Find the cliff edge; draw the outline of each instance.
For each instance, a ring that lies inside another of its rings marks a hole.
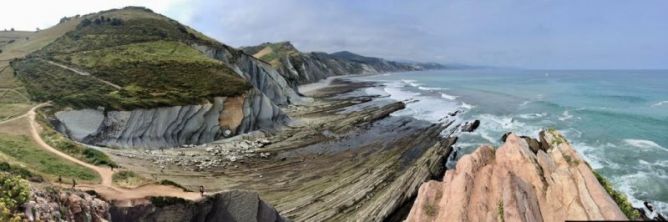
[[[599,182],[589,166],[563,137],[556,131],[541,132],[540,141],[526,137],[519,137],[511,133],[505,137],[505,143],[496,150],[489,146],[482,146],[472,153],[461,158],[458,162],[455,169],[447,170],[442,181],[428,181],[420,187],[418,196],[409,214],[407,221],[553,221],[576,220],[627,220],[625,215]]]

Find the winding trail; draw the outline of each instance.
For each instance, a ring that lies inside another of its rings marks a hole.
[[[76,187],[83,190],[93,190],[108,200],[127,200],[142,199],[151,196],[169,196],[178,197],[191,200],[196,200],[201,198],[200,194],[195,192],[186,192],[179,188],[170,186],[154,184],[150,184],[131,189],[127,189],[115,186],[112,182],[113,171],[110,168],[97,166],[87,163],[66,154],[52,147],[43,141],[39,133],[40,128],[39,124],[35,121],[36,114],[35,110],[42,107],[50,105],[49,103],[43,103],[34,107],[29,111],[21,116],[13,119],[25,117],[29,117],[31,135],[37,144],[46,150],[66,159],[95,171],[101,176],[101,184],[81,184]]]

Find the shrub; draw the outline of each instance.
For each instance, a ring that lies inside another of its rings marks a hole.
[[[607,192],[617,204],[621,211],[631,220],[637,220],[641,219],[640,214],[632,205],[627,198],[626,195],[614,189],[611,183],[604,177],[597,172],[596,171],[592,171],[599,182],[604,188]]]
[[[5,162],[0,162],[0,171],[9,173],[15,175],[16,175],[24,179],[38,178],[40,178],[36,180],[43,180],[40,175],[36,175],[31,172],[23,167],[10,165],[9,163]]]
[[[4,173],[0,173],[0,221],[20,221],[20,214],[17,209],[21,206],[29,199],[30,191],[28,182],[18,176],[14,176],[10,174]]]

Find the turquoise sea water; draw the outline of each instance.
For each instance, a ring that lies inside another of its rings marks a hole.
[[[626,193],[637,207],[644,201],[652,201],[664,214],[668,214],[668,70],[655,71],[619,70],[591,71],[559,70],[473,70],[440,70],[386,74],[361,78],[363,79],[383,82],[385,86],[376,89],[396,100],[411,100],[406,109],[396,115],[411,115],[419,119],[437,122],[454,109],[464,109],[462,119],[481,119],[481,126],[476,132],[461,134],[458,145],[464,154],[485,143],[499,145],[501,135],[509,131],[536,137],[541,129],[551,128],[560,129],[594,169],[610,179],[617,189]]]

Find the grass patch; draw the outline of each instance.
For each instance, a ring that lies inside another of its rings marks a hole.
[[[32,107],[30,104],[22,103],[8,103],[10,104],[0,102],[0,121],[13,118],[14,117],[19,116],[27,112]],[[1,91],[0,94],[2,93]]]
[[[193,191],[173,181],[164,179],[159,182],[160,185],[172,186],[180,188],[184,191],[187,192],[191,192]]]
[[[145,184],[150,182],[151,181],[147,179],[140,176],[134,172],[130,171],[123,171],[113,174],[112,179],[113,183],[122,187],[131,188],[137,187]]]
[[[52,176],[54,178],[61,176],[65,178],[72,178],[85,181],[99,181],[99,175],[95,172],[87,168],[68,161],[59,157],[54,154],[40,148],[27,136],[13,136],[5,134],[0,134],[0,152],[1,152],[13,158],[17,161],[25,164],[28,168],[41,173]]]
[[[504,210],[503,201],[499,200],[501,201],[498,201],[497,206],[497,214],[499,215],[497,215],[499,219],[499,221],[503,222],[505,221],[504,214]]]
[[[611,183],[604,177],[597,172],[596,171],[592,171],[599,182],[604,188],[607,192],[617,204],[621,211],[626,215],[628,219],[633,220],[637,220],[641,219],[640,214],[632,205],[629,201],[625,194],[618,191],[614,189]]]
[[[428,203],[424,205],[423,208],[424,211],[427,216],[432,217],[436,216],[437,212],[437,210],[435,206],[432,204]]]
[[[23,167],[10,164],[6,162],[0,162],[0,172],[5,172],[14,175],[18,176],[24,179],[28,179],[32,181],[43,181],[43,178],[39,175],[33,173],[29,170]]]
[[[183,43],[175,41],[161,41],[146,42],[124,45],[96,50],[78,52],[70,54],[55,55],[55,59],[63,63],[71,63],[86,69],[93,69],[102,66],[112,66],[121,65],[127,63],[144,62],[148,61],[157,63],[162,62],[172,61],[192,63],[212,63],[216,64],[220,62],[204,55],[197,50]]]
[[[579,160],[576,159],[569,155],[565,154],[563,156],[567,163],[572,166],[576,166],[580,163]]]

